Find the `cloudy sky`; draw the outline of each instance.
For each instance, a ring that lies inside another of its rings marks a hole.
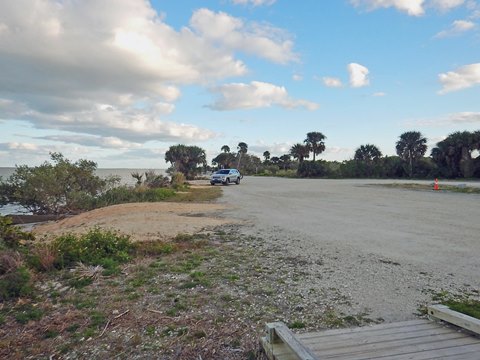
[[[357,146],[368,143],[377,145],[385,155],[395,154],[395,143],[401,133],[410,130],[422,131],[432,146],[451,132],[480,129],[480,0],[190,0],[167,1],[153,0],[16,0],[0,1],[0,166],[36,165],[47,159],[50,151],[59,151],[72,160],[84,158],[96,161],[100,167],[165,168],[164,153],[172,145],[181,143],[202,146],[211,159],[225,144],[235,149],[239,141],[247,142],[250,152],[260,155],[266,150],[279,157],[295,143],[303,141],[307,132],[320,131],[327,136],[325,153],[320,157],[329,160],[351,159]]]

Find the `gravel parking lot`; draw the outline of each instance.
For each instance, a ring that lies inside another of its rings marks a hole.
[[[320,289],[326,294],[333,289],[342,294],[343,301],[339,302],[337,308],[345,314],[368,312],[370,318],[382,318],[388,321],[411,319],[421,305],[431,302],[433,293],[443,290],[455,293],[479,294],[480,285],[480,195],[445,192],[404,190],[386,188],[374,185],[393,181],[373,180],[315,180],[245,177],[240,186],[233,185],[225,188],[222,201],[229,205],[225,215],[245,221],[242,232],[262,238],[276,256],[294,256],[306,272],[302,281],[305,287]]]

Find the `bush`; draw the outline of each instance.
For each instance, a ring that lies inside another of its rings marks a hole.
[[[186,179],[183,173],[179,172],[174,172],[172,175],[171,180],[171,184],[173,188],[177,189],[185,187]]]
[[[27,296],[32,294],[33,290],[31,284],[31,277],[28,269],[24,267],[20,254],[10,251],[4,251],[0,253],[0,300],[4,301],[16,298],[22,296]]]
[[[125,186],[121,186],[109,190],[97,198],[92,204],[92,208],[95,208],[107,206],[124,203],[141,202],[152,202],[163,201],[175,195],[175,191],[173,189],[163,188],[147,188],[143,186],[132,188]]]
[[[73,163],[58,153],[51,153],[52,163],[46,162],[36,167],[20,166],[16,167],[14,174],[9,177],[6,182],[0,184],[2,196],[1,203],[17,203],[35,214],[52,214],[73,213],[87,209],[92,200],[119,179],[104,180],[95,175],[97,164],[91,161],[81,160]]]
[[[104,265],[113,261],[119,263],[127,262],[130,258],[130,253],[133,249],[133,245],[128,236],[120,235],[112,231],[105,231],[95,227],[86,234],[78,236],[73,234],[68,234],[58,237],[53,241],[52,245],[56,252],[56,266],[60,268],[67,267],[79,262],[91,265]]]
[[[33,234],[27,232],[23,232],[19,227],[12,225],[12,219],[9,217],[0,216],[0,249],[5,248],[16,248],[20,245],[22,241],[33,240],[34,238]]]
[[[325,166],[322,161],[303,161],[299,166],[297,171],[299,176],[304,177],[319,177],[326,176],[328,172],[326,167]]]

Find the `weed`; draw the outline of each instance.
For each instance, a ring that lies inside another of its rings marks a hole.
[[[93,327],[97,328],[103,325],[106,321],[105,315],[102,313],[98,311],[92,311],[90,314],[90,326]]]
[[[68,284],[71,287],[76,289],[80,289],[85,287],[93,283],[93,278],[81,277],[75,277],[70,280]]]
[[[198,339],[203,338],[205,338],[207,335],[205,331],[201,330],[196,330],[192,335],[193,337]]]
[[[44,334],[44,338],[46,339],[53,338],[57,337],[59,334],[59,332],[54,330],[47,330]]]
[[[153,325],[147,325],[145,329],[146,333],[149,336],[151,336],[155,335],[156,331],[156,327]]]
[[[475,318],[480,319],[480,301],[471,299],[466,299],[454,300],[451,299],[443,302],[443,304],[447,306],[452,310],[471,316]]]
[[[15,316],[16,321],[22,324],[25,324],[32,320],[34,321],[39,320],[43,317],[44,313],[41,309],[38,308],[31,305],[25,305],[20,308],[18,312],[16,312],[14,318]]]
[[[170,254],[176,251],[177,247],[173,244],[160,241],[146,241],[142,242],[137,242],[134,246],[136,255],[149,256],[154,256],[159,255]]]
[[[71,325],[66,328],[67,332],[74,333],[80,328],[80,325],[78,324],[73,324]]]
[[[289,324],[288,327],[291,329],[302,329],[306,327],[305,323],[301,321],[296,320]]]

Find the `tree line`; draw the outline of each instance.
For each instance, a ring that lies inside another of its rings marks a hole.
[[[467,131],[451,133],[445,140],[438,142],[427,157],[427,138],[417,131],[408,131],[401,134],[395,144],[396,156],[384,156],[375,144],[363,144],[356,149],[353,159],[340,162],[336,161],[317,160],[317,156],[323,153],[326,148],[325,142],[327,138],[323,133],[314,131],[306,134],[306,138],[301,142],[294,144],[287,153],[273,156],[269,151],[263,151],[263,159],[248,153],[248,144],[244,142],[238,143],[235,153],[227,144],[222,146],[219,154],[212,159],[212,167],[207,164],[205,150],[195,146],[176,145],[169,148],[164,159],[172,165],[170,172],[182,172],[189,179],[194,178],[198,173],[223,168],[237,168],[244,174],[301,177],[362,178],[431,178],[435,177],[450,178],[480,178],[480,131],[471,132]]]

